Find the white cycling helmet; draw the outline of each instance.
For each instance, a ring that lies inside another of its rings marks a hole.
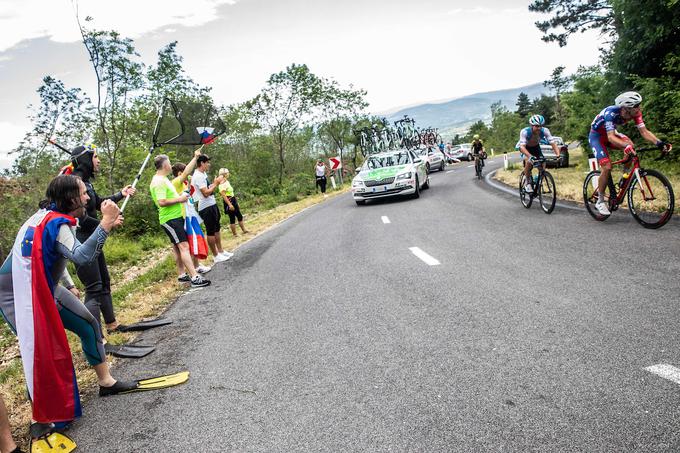
[[[642,103],[642,96],[638,92],[630,91],[629,92],[625,92],[616,97],[615,104],[620,107],[628,107],[630,108],[637,107]]]
[[[532,115],[529,120],[529,124],[532,125],[537,126],[541,126],[545,124],[545,118],[541,115],[536,114],[538,115]]]

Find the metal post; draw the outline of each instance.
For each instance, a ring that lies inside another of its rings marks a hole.
[[[339,151],[340,160],[341,164],[339,176],[340,184],[341,188],[343,185],[343,179],[342,175],[343,165],[343,161],[342,148],[340,148]]]

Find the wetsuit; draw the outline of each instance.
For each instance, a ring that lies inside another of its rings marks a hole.
[[[101,329],[98,322],[76,296],[63,286],[57,284],[54,290],[54,296],[61,320],[66,329],[76,334],[80,339],[83,351],[89,364],[94,366],[102,363],[106,360]],[[67,286],[73,285],[66,271],[66,265],[69,260],[80,266],[87,266],[95,263],[109,234],[101,228],[97,226],[87,241],[81,244],[76,238],[75,228],[65,225],[61,225],[55,246],[58,257],[52,269],[52,281],[56,282],[60,280]],[[16,333],[16,327],[13,284],[12,275],[12,252],[0,268],[0,312],[12,331]],[[36,216],[45,211],[40,210]]]
[[[114,312],[110,284],[110,278],[104,253],[98,255],[96,262],[86,265],[76,265],[77,275],[85,287],[85,306],[99,323],[102,314],[106,324],[115,323],[116,319]],[[100,210],[102,202],[108,199],[117,202],[124,198],[121,192],[115,194],[105,198],[99,197],[95,190],[91,181],[92,175],[91,165],[92,153],[88,153],[78,158],[78,164],[72,174],[81,178],[85,184],[89,198],[86,208],[86,215],[79,220],[79,227],[76,233],[77,240],[84,243],[98,227],[97,211]],[[90,162],[81,162],[87,158]]]

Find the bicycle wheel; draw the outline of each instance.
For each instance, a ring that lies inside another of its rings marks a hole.
[[[475,163],[475,167],[476,175],[478,178],[478,179],[482,179],[482,175],[481,160],[478,158],[477,158]]]
[[[596,220],[601,221],[606,220],[610,216],[600,214],[595,205],[598,200],[597,186],[597,182],[601,172],[598,170],[596,171],[591,171],[585,178],[583,186],[583,191],[584,203],[588,213]],[[611,197],[610,185],[607,185],[605,189],[605,200],[609,201]]]
[[[639,169],[640,180],[634,177],[628,190],[628,205],[631,213],[637,222],[641,224],[644,228],[655,229],[660,228],[668,222],[673,215],[674,205],[674,195],[672,187],[667,178],[659,172],[654,170],[647,170]]]
[[[554,180],[550,172],[544,171],[538,190],[539,201],[542,209],[546,214],[550,214],[554,209],[556,202],[556,190]]]
[[[531,206],[533,199],[530,194],[527,193],[524,188],[526,183],[526,177],[524,173],[521,173],[519,179],[519,192],[522,205],[526,208],[529,209]]]

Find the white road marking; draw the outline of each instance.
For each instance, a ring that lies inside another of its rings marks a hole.
[[[388,217],[386,216],[381,216],[381,219],[384,224],[389,224],[391,223]]]
[[[474,164],[470,165],[468,165],[467,168],[471,168],[474,167]]]
[[[454,170],[450,170],[446,171],[446,175],[447,174],[454,172]]]
[[[676,384],[680,384],[680,369],[668,364],[660,364],[656,365],[650,366],[644,369],[665,379],[675,382]]]
[[[438,265],[441,263],[436,259],[417,247],[410,247],[409,250],[417,257],[427,264],[431,266]]]

